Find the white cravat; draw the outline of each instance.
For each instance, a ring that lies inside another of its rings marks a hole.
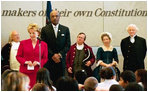
[[[132,36],[134,37],[130,37],[130,42],[133,43],[135,42],[135,38],[133,38],[137,35]]]
[[[77,44],[76,47],[78,50],[82,50],[84,48],[84,44],[80,45]]]

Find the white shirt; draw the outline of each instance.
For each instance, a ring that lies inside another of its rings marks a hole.
[[[120,84],[114,79],[105,79],[105,81],[100,83],[98,83],[98,85],[96,89],[100,91],[109,91],[109,88],[114,84]]]
[[[78,50],[82,50],[84,48],[84,44],[81,45],[77,44],[76,47]]]
[[[132,38],[130,35],[130,42],[133,43],[135,42],[135,36],[136,36],[135,34]]]
[[[12,46],[10,52],[10,69],[14,70],[18,70],[19,71],[20,64],[17,60],[16,57],[17,53],[20,43],[21,42],[12,42]]]
[[[144,84],[143,86],[142,82],[138,82],[138,84],[144,88]]]
[[[55,34],[56,39],[57,37],[59,24],[56,25],[56,26],[52,24]]]

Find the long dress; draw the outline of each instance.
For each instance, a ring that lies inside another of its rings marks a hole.
[[[110,64],[114,61],[118,62],[118,58],[116,49],[111,46],[110,45],[110,49],[108,50],[104,47],[106,46],[101,46],[103,47],[99,47],[97,52],[96,59],[98,62],[100,60],[107,64]],[[94,77],[96,77],[99,82],[100,82],[100,77],[99,72],[102,66],[99,65],[99,66],[94,69],[93,73]]]
[[[47,44],[45,42],[41,41],[41,62],[39,62],[39,39],[37,42],[36,46],[33,48],[32,42],[31,39],[26,39],[28,40],[24,40],[20,42],[20,45],[18,50],[17,55],[16,57],[20,64],[20,69],[19,71],[29,76],[30,80],[30,88],[31,86],[30,90],[36,82],[36,75],[38,70],[40,66],[39,66],[40,64],[42,69],[43,65],[47,62],[48,58],[48,51]],[[40,63],[39,64],[38,66],[37,64],[34,68],[34,70],[30,70],[27,68],[27,64],[25,64],[26,61],[30,61],[32,62],[36,61]]]

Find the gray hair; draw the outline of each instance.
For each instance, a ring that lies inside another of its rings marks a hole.
[[[127,26],[126,29],[128,32],[129,27],[134,27],[136,30],[137,32],[139,29],[135,24],[131,24]]]
[[[17,30],[14,30],[10,32],[8,42],[11,43],[13,41],[12,36],[13,32]]]

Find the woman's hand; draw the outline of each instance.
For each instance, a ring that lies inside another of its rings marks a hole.
[[[24,63],[30,66],[32,66],[33,65],[31,61],[27,61]]]
[[[39,62],[35,61],[33,62],[33,66],[35,66],[39,64],[37,63]]]

